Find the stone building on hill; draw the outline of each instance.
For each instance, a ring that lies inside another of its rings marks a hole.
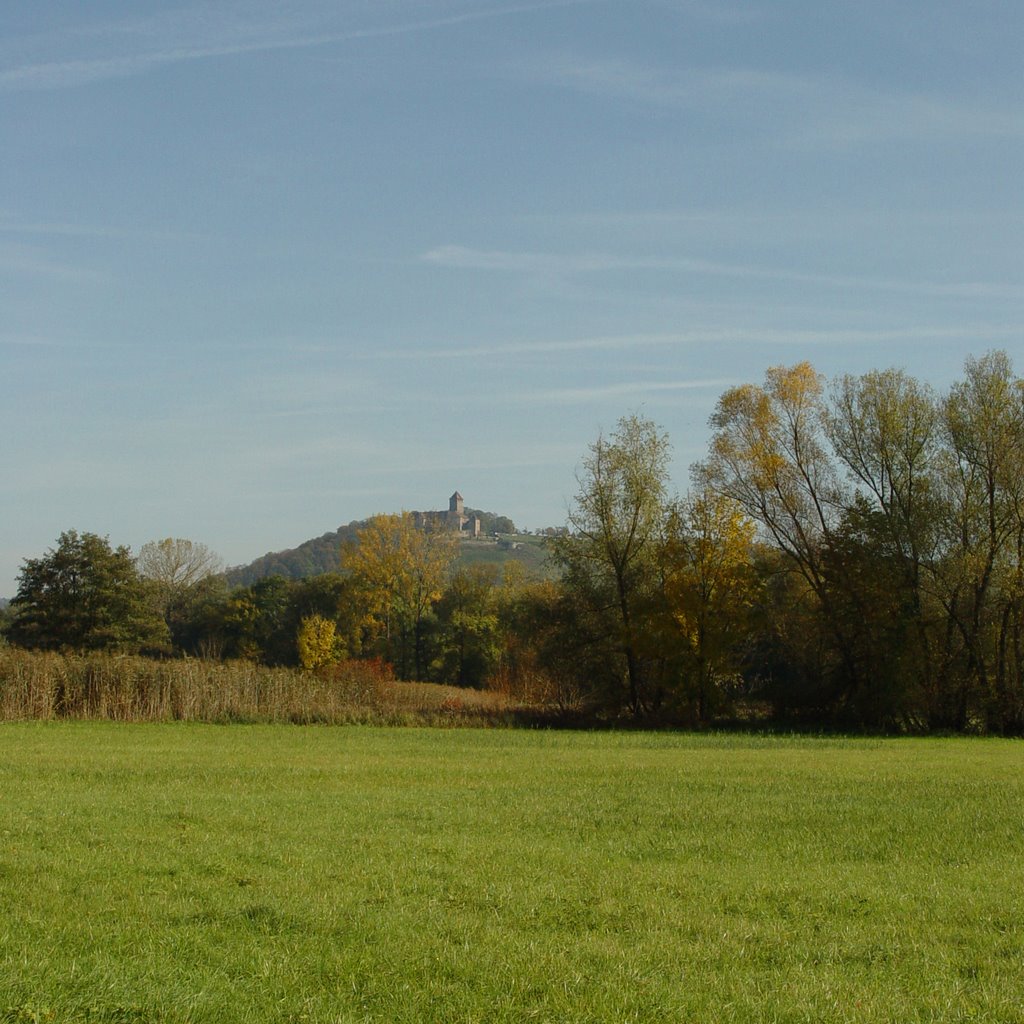
[[[447,511],[413,512],[415,526],[420,529],[444,529],[468,537],[479,537],[481,532],[481,522],[479,516],[466,515],[463,496],[457,491],[449,498],[449,507]]]

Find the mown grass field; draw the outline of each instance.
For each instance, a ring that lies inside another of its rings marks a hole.
[[[0,1021],[180,1022],[363,1021],[1024,1021],[1024,745],[1000,740],[834,740],[460,729],[30,722],[0,725]]]

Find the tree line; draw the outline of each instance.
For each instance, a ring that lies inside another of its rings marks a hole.
[[[531,579],[517,566],[455,568],[458,540],[443,531],[416,530],[410,514],[372,517],[342,547],[339,570],[296,581],[273,577],[230,589],[202,546],[172,539],[145,546],[138,559],[92,535],[64,534],[53,552],[25,563],[4,631],[10,642],[32,647],[118,647],[318,668],[342,659],[380,658],[402,678],[503,687],[523,697],[601,715],[701,725],[730,719],[880,730],[1024,733],[1024,386],[1004,351],[966,360],[962,377],[941,395],[900,369],[825,380],[807,363],[769,369],[761,383],[729,388],[716,403],[709,447],[681,498],[670,490],[670,439],[654,422],[629,415],[590,446],[578,475],[579,486],[565,531],[547,541],[558,579]],[[105,567],[91,579],[83,566]]]
[[[653,424],[632,416],[591,447],[571,521],[572,533],[554,552],[566,571],[567,613],[580,617],[580,660],[605,648],[589,672],[605,666],[606,684],[639,713],[682,702],[698,721],[742,699],[765,702],[775,718],[881,729],[1024,732],[1024,386],[1004,351],[966,360],[963,377],[941,396],[899,369],[825,381],[808,363],[769,369],[762,383],[731,388],[721,396],[711,420],[713,432],[707,457],[693,468],[691,493],[682,501],[666,497],[668,441]]]

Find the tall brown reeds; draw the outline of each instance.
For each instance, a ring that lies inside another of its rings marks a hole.
[[[264,667],[242,661],[225,663],[193,659],[163,660],[107,654],[69,655],[0,647],[0,720],[35,719],[107,719],[129,721],[178,720],[218,722],[241,721],[344,723],[379,718],[382,712],[387,675],[377,663],[345,662],[313,674],[290,669]]]

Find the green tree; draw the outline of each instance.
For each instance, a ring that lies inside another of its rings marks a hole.
[[[289,617],[289,603],[293,584],[285,577],[273,575],[259,580],[250,587],[234,591],[227,599],[224,624],[227,637],[227,654],[272,665],[294,664],[296,659],[295,642],[295,625]]]
[[[0,601],[0,645],[6,642],[6,636],[8,628],[13,621],[14,615],[13,610],[5,599],[4,601]]]
[[[17,594],[12,603],[15,617],[8,631],[11,641],[22,646],[41,649],[99,650],[108,649],[133,650],[168,642],[167,627],[155,610],[151,586],[139,576],[133,556],[127,547],[111,548],[108,539],[90,533],[62,532],[56,546],[40,558],[26,560],[19,574]]]
[[[842,519],[830,537],[822,560],[827,580],[831,611],[843,622],[843,634],[852,661],[857,665],[857,687],[847,691],[834,711],[843,724],[876,729],[917,728],[930,717],[933,701],[929,699],[934,681],[929,676],[929,665],[935,661],[930,647],[936,636],[930,609],[922,608],[921,594],[915,586],[913,565],[895,544],[886,516],[860,493],[844,511]]]
[[[287,618],[290,629],[297,629],[304,618],[317,617],[333,622],[335,626],[334,644],[337,657],[358,657],[363,651],[363,630],[367,614],[365,596],[359,589],[355,580],[339,573],[322,573],[293,584],[289,596]]]
[[[438,673],[441,680],[459,686],[481,687],[499,661],[501,650],[496,590],[497,566],[478,564],[455,572],[436,607],[439,637]]]
[[[555,562],[563,569],[565,586],[579,602],[593,626],[595,643],[599,636],[608,645],[610,659],[621,663],[621,677],[625,690],[626,702],[634,714],[649,710],[659,697],[654,675],[644,655],[649,653],[647,625],[657,581],[657,552],[665,522],[667,499],[667,471],[670,454],[668,437],[651,421],[635,415],[622,418],[611,436],[599,436],[584,460],[582,473],[578,478],[579,490],[569,516],[570,533],[553,541],[552,552]]]
[[[580,603],[572,599],[566,589],[554,580],[527,577],[517,563],[506,563],[501,584],[495,595],[500,641],[499,661],[489,680],[489,685],[526,704],[554,707],[564,711],[576,710],[596,693],[595,682],[607,669],[603,646],[594,635],[579,628],[579,619],[583,612]]]

